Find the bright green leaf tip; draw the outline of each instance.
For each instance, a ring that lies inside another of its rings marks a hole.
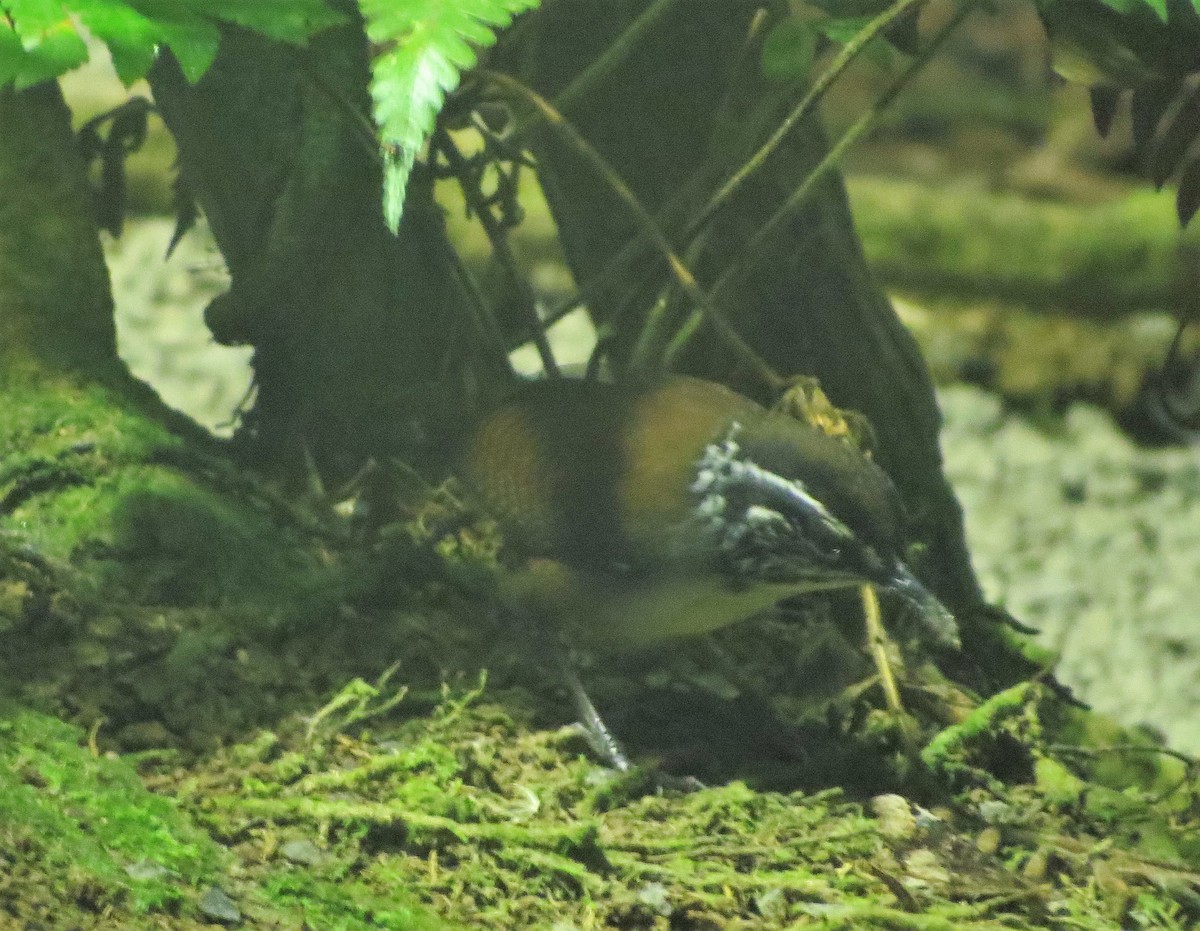
[[[446,96],[458,86],[462,72],[476,65],[476,48],[493,45],[498,30],[508,25],[516,14],[538,6],[540,0],[412,0],[400,4],[390,0],[361,0],[368,39],[386,48],[372,63],[371,95],[374,103],[374,116],[387,162],[384,174],[383,209],[386,223],[394,233],[398,228],[407,184],[415,157],[432,133]],[[392,155],[397,151],[405,154],[399,159]]]

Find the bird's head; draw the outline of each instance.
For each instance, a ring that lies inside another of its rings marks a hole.
[[[697,461],[693,484],[696,527],[724,573],[750,584],[757,582],[795,584],[798,591],[839,588],[871,583],[901,595],[921,610],[925,625],[939,644],[958,646],[956,622],[937,598],[916,578],[901,559],[904,518],[898,495],[883,471],[845,445],[783,415],[768,414],[745,425],[732,421],[723,437],[708,445]]]

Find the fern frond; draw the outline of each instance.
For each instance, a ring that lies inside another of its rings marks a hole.
[[[493,45],[498,30],[508,25],[515,15],[538,6],[541,0],[360,0],[369,40],[386,48],[373,61],[371,91],[385,161],[384,212],[389,228],[395,231],[400,223],[406,186],[416,157],[433,129],[447,93],[457,87],[462,73],[477,63],[475,48]]]

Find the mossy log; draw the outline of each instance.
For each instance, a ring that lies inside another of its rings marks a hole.
[[[1100,205],[1057,203],[983,189],[978,184],[928,184],[889,178],[858,176],[848,186],[863,247],[874,271],[888,287],[942,296],[997,301],[1033,309],[1067,311],[1092,321],[1113,321],[1146,310],[1186,311],[1195,306],[1195,257],[1200,246],[1200,231],[1194,226],[1180,233],[1170,192],[1131,189],[1126,196]]]

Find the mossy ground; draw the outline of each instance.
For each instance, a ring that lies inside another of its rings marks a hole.
[[[91,725],[91,732],[9,704],[0,727],[0,854],[8,865],[0,905],[20,928],[191,928],[219,922],[250,928],[394,929],[454,927],[587,929],[880,928],[1185,928],[1200,917],[1200,786],[1192,763],[1071,709],[1052,689],[1024,682],[981,705],[907,649],[894,651],[908,715],[887,712],[852,611],[814,604],[658,655],[596,659],[584,674],[613,725],[647,767],[621,778],[598,765],[536,649],[488,615],[483,572],[493,551],[485,527],[456,514],[445,494],[415,517],[363,539],[330,522],[324,535],[248,487],[219,497],[188,487],[178,466],[167,470],[148,506],[164,519],[110,523],[113,507],[96,527],[176,542],[133,549],[144,585],[113,583],[101,610],[92,582],[73,593],[71,560],[7,552],[10,619],[5,677],[22,699]],[[253,595],[249,574],[226,589],[209,587],[238,553],[255,561],[278,601]],[[710,785],[689,793],[657,789],[661,771],[700,777]],[[58,645],[35,666],[30,643],[47,642],[51,630]],[[84,565],[113,554],[85,544],[74,556]],[[194,577],[184,591],[171,582],[182,560]],[[212,536],[188,550],[189,526]]]
[[[90,751],[78,728],[6,703],[0,725],[0,857],[4,864],[5,880],[0,895],[0,912],[19,927],[54,926],[53,922],[70,915],[73,922],[108,928],[122,927],[121,920],[130,915],[155,915],[157,925],[181,917],[180,927],[190,926],[178,913],[187,900],[187,890],[217,874],[229,860],[224,851],[168,798],[149,794],[129,764]]]
[[[0,915],[21,928],[195,928],[216,922],[255,928],[555,928],[684,929],[820,927],[1183,928],[1200,918],[1197,774],[1191,762],[1120,730],[1104,734],[1045,687],[1022,682],[982,705],[903,638],[890,647],[907,713],[887,711],[854,599],[797,602],[787,612],[651,655],[594,658],[583,674],[610,723],[646,768],[623,778],[601,769],[581,735],[536,641],[505,626],[489,607],[489,573],[497,543],[487,522],[460,507],[451,487],[417,499],[397,522],[369,529],[336,517],[317,501],[287,500],[97,390],[13,384],[0,426],[8,456],[0,487],[7,508],[0,554],[3,678],[18,703],[5,706],[0,727],[0,855],[5,863]],[[698,777],[710,787],[684,794],[656,789],[659,772]]]
[[[8,866],[0,904],[27,928],[199,927],[216,919],[205,899],[217,889],[238,915],[225,922],[251,928],[684,928],[1187,928],[1196,920],[1199,847],[1195,777],[1178,764],[1166,789],[1107,787],[1084,779],[1076,757],[1039,751],[1059,707],[1035,686],[1022,686],[992,702],[931,744],[925,755],[946,786],[943,799],[925,808],[895,793],[864,799],[834,788],[816,792],[760,792],[738,780],[685,794],[655,792],[647,772],[620,779],[596,766],[575,729],[533,729],[485,688],[443,690],[440,695],[406,695],[403,686],[370,687],[359,681],[318,712],[289,717],[200,759],[156,751],[119,759],[92,749],[81,730],[9,706],[0,736],[5,830],[0,854]],[[991,772],[1011,752],[1005,782]]]

